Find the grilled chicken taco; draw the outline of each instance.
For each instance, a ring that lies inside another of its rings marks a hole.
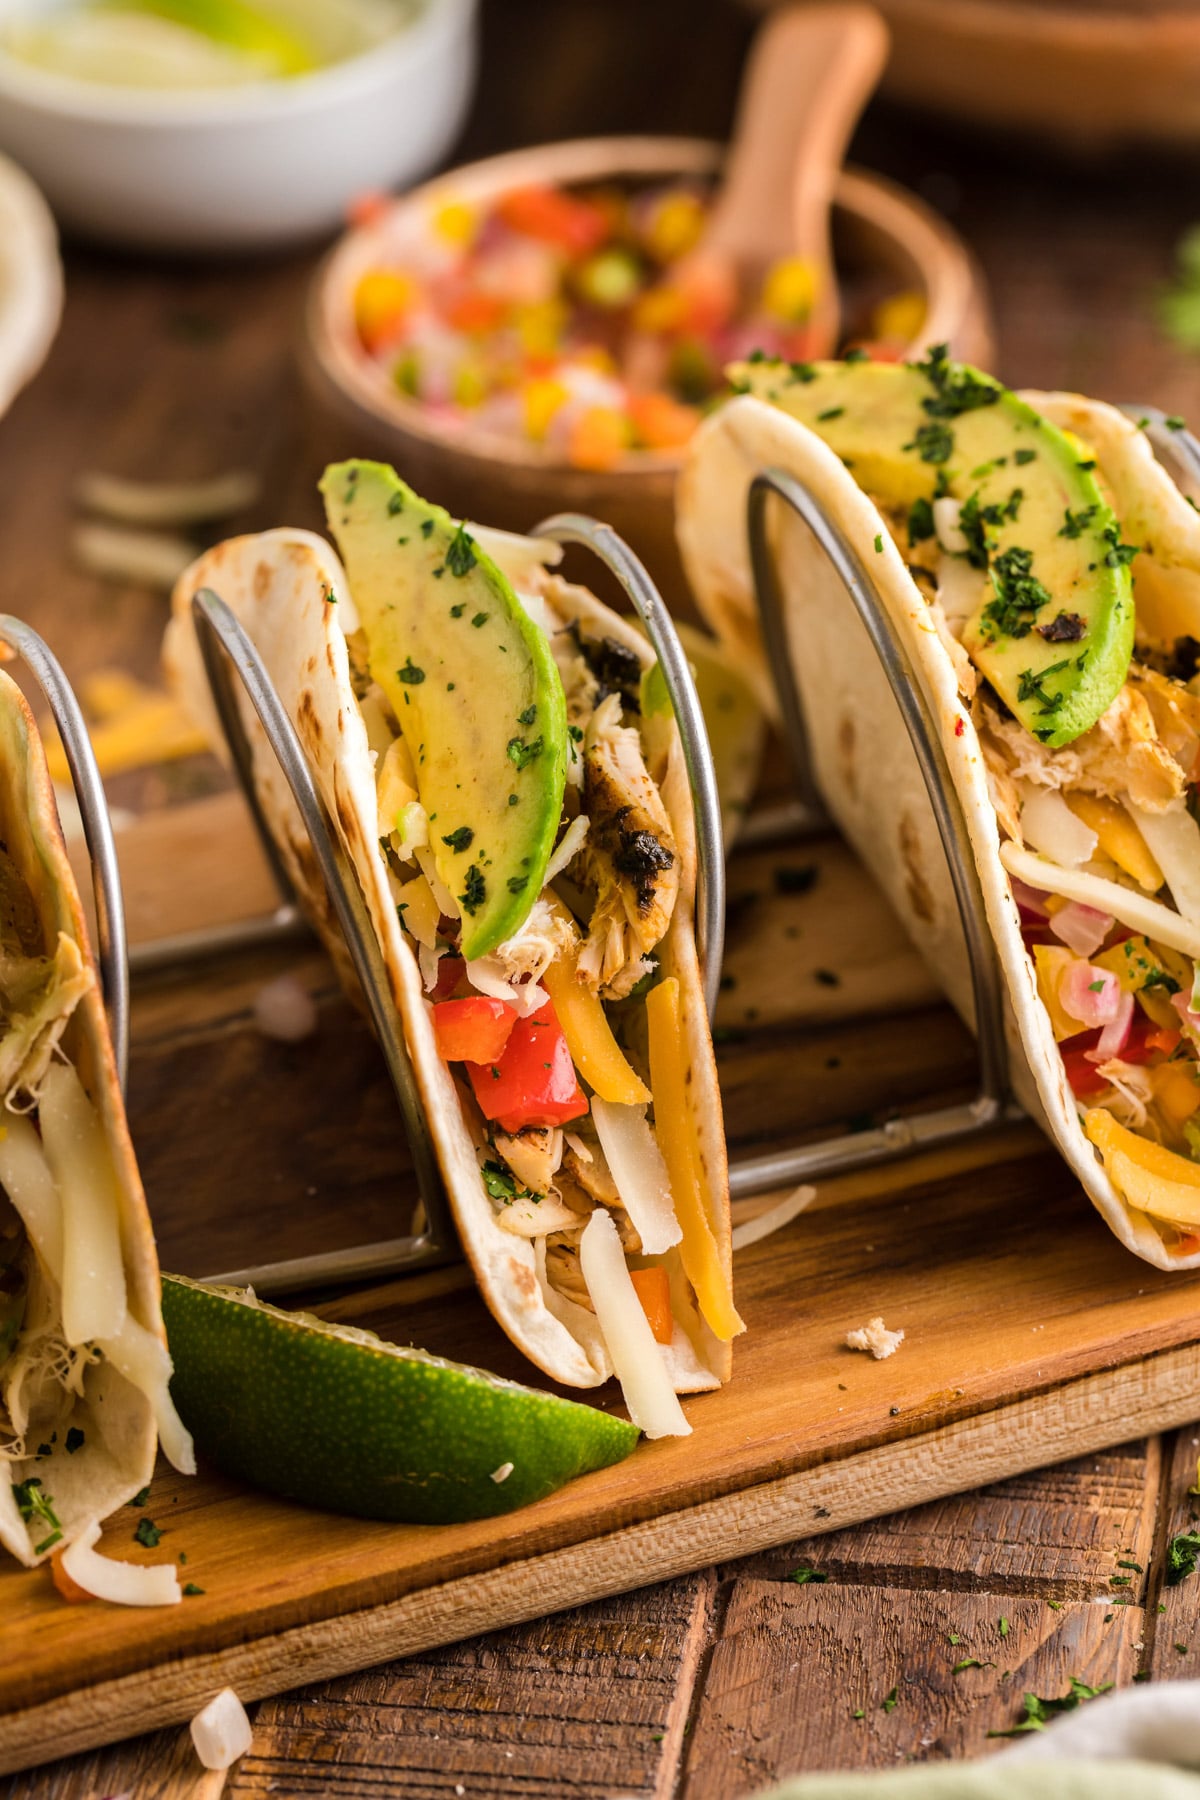
[[[769,466],[788,471],[816,497],[873,578],[936,718],[969,831],[1008,993],[1010,1049],[1018,1098],[1042,1119],[1113,1231],[1136,1253],[1163,1269],[1200,1267],[1200,522],[1133,422],[1110,407],[1067,394],[1017,395],[935,349],[922,364],[749,362],[731,372],[742,392],[698,433],[681,485],[679,540],[702,610],[769,701],[747,552],[746,497],[752,476]],[[970,972],[945,863],[914,755],[877,660],[830,564],[801,520],[774,503],[770,523],[818,783],[839,823],[882,884],[962,1016],[971,1016]]]
[[[165,659],[183,698],[217,736],[190,611],[197,590],[210,587],[235,611],[264,658],[358,875],[380,943],[464,1248],[492,1313],[524,1353],[558,1382],[586,1388],[618,1373],[635,1419],[653,1433],[688,1429],[674,1394],[715,1387],[730,1373],[730,1339],[742,1327],[732,1304],[726,1163],[719,1096],[692,930],[696,859],[690,800],[677,730],[655,665],[641,636],[587,593],[556,576],[557,546],[463,527],[413,494],[388,467],[363,461],[330,467],[321,486],[344,563],[315,535],[284,529],[226,542],[199,559],[177,584]],[[297,887],[335,955],[345,959],[303,830],[257,723],[244,708],[262,806]]]
[[[167,1390],[171,1367],[161,1324],[158,1274],[149,1220],[126,1126],[96,972],[88,947],[80,903],[61,837],[45,760],[31,715],[15,683],[0,673],[0,1088],[5,1106],[0,1131],[0,1545],[31,1566],[129,1500],[152,1476],[157,1428],[168,1456],[184,1472],[193,1469],[190,1441],[174,1413]]]

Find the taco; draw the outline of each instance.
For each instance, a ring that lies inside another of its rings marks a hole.
[[[0,1129],[0,1544],[30,1567],[95,1525],[150,1482],[158,1430],[169,1459],[184,1473],[194,1469],[190,1440],[175,1415],[167,1389],[171,1368],[161,1322],[158,1273],[149,1219],[127,1130],[95,965],[89,952],[82,909],[61,836],[45,758],[31,714],[15,682],[0,673],[0,1086],[5,1108]]]
[[[770,704],[747,549],[746,492],[755,473],[773,467],[798,478],[853,547],[879,593],[933,714],[966,821],[1007,991],[1007,1030],[1016,1096],[1045,1126],[1111,1228],[1128,1247],[1163,1270],[1200,1267],[1200,520],[1136,424],[1111,407],[1068,394],[1015,394],[937,348],[920,365],[887,365],[862,358],[810,365],[751,361],[730,372],[741,392],[698,433],[681,481],[678,526],[683,556],[702,611]],[[775,501],[768,520],[818,784],[836,820],[883,886],[938,980],[968,1023],[972,1009],[969,965],[947,870],[916,760],[880,666],[834,570],[802,521]]]
[[[647,642],[624,620],[554,573],[557,545],[464,527],[421,500],[386,466],[358,461],[329,468],[321,485],[345,566],[320,537],[286,528],[222,543],[192,566],[177,584],[164,658],[183,701],[218,740],[191,613],[192,596],[210,587],[234,610],[265,660],[359,880],[378,937],[463,1247],[494,1317],[533,1363],[564,1385],[590,1388],[618,1372],[635,1418],[653,1431],[687,1429],[674,1394],[713,1388],[729,1376],[731,1337],[742,1328],[731,1299],[727,1171],[720,1102],[692,926],[697,852],[679,735]],[[296,811],[256,719],[242,702],[260,802],[299,894],[342,969],[346,956]]]

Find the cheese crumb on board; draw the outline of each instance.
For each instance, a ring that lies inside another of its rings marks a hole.
[[[866,1326],[848,1331],[845,1341],[847,1346],[852,1349],[870,1352],[875,1359],[882,1360],[894,1354],[905,1337],[905,1330],[891,1331],[887,1329],[881,1316],[876,1316]]]

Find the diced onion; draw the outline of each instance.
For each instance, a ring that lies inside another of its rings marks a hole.
[[[119,1204],[116,1176],[103,1127],[74,1069],[67,1063],[53,1063],[47,1071],[39,1095],[38,1113],[44,1152],[59,1192],[62,1212],[62,1310],[64,1335],[69,1346],[117,1336],[126,1317],[126,1288],[121,1246]]]
[[[1048,921],[1051,932],[1080,956],[1089,957],[1099,950],[1115,922],[1111,915],[1077,902],[1069,902],[1050,916]]]
[[[1058,790],[1034,787],[1027,789],[1020,817],[1021,833],[1038,849],[1061,865],[1076,867],[1089,861],[1097,848],[1097,834],[1073,813]]]
[[[192,1439],[179,1417],[169,1392],[172,1363],[165,1343],[128,1314],[119,1336],[100,1341],[99,1347],[108,1361],[148,1398],[154,1411],[160,1444],[164,1454],[175,1469],[184,1474],[194,1474],[196,1466]]]
[[[682,1240],[682,1230],[675,1213],[667,1168],[659,1145],[646,1119],[645,1105],[624,1105],[606,1101],[597,1096],[592,1099],[592,1115],[601,1146],[614,1179],[622,1203],[641,1240],[644,1254],[659,1255]]]
[[[190,1731],[197,1756],[207,1770],[223,1771],[248,1752],[252,1744],[252,1728],[246,1711],[233,1689],[225,1688],[216,1695],[191,1722]]]
[[[1010,885],[1013,896],[1022,912],[1043,919],[1047,917],[1047,908],[1045,902],[1045,895],[1015,877],[1010,877]]]
[[[984,597],[984,576],[961,557],[946,555],[941,558],[938,570],[937,600],[948,623],[959,624],[977,611]]]
[[[691,1430],[672,1386],[661,1351],[631,1280],[617,1230],[609,1212],[597,1207],[581,1235],[579,1252],[581,1271],[631,1417],[648,1438],[689,1435]]]
[[[936,537],[943,550],[957,556],[965,556],[970,548],[968,540],[960,527],[961,502],[951,496],[942,496],[932,502],[932,511]]]
[[[1164,812],[1155,813],[1134,804],[1127,795],[1122,800],[1165,878],[1176,908],[1180,915],[1194,925],[1200,925],[1200,827],[1181,802]]]
[[[11,1113],[7,1117],[4,1135],[0,1139],[0,1182],[21,1218],[40,1260],[57,1282],[61,1283],[63,1259],[63,1228],[60,1196],[37,1133],[28,1119]]]
[[[1135,1009],[1134,995],[1132,990],[1120,993],[1115,1017],[1105,1024],[1095,1048],[1085,1053],[1088,1060],[1098,1064],[1103,1064],[1121,1055],[1127,1044],[1132,1027]]]
[[[1072,961],[1064,970],[1059,982],[1058,997],[1068,1014],[1089,1029],[1108,1025],[1118,1017],[1121,988],[1116,975],[1111,971],[1095,967],[1085,961]]]
[[[113,1603],[132,1606],[161,1606],[179,1603],[183,1598],[174,1563],[142,1566],[98,1555],[93,1548],[100,1536],[100,1524],[93,1523],[61,1553],[61,1568],[75,1584],[93,1597]]]
[[[580,814],[570,824],[553,853],[546,868],[543,885],[551,883],[574,858],[581,848],[587,836],[590,822],[586,815]]]
[[[1001,843],[1000,858],[1007,872],[1035,886],[1111,913],[1121,924],[1138,933],[1194,959],[1200,959],[1200,930],[1166,905],[1105,878],[1084,871],[1064,869],[1008,840]]]

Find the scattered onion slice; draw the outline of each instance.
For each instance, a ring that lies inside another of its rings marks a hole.
[[[224,1688],[191,1720],[190,1731],[197,1756],[206,1769],[217,1771],[226,1770],[252,1747],[252,1727],[242,1703],[232,1688]]]
[[[617,1230],[610,1213],[599,1207],[592,1214],[580,1238],[580,1268],[631,1417],[648,1438],[689,1435],[692,1431],[672,1386],[662,1354],[631,1279]]]
[[[1020,816],[1022,835],[1038,849],[1060,866],[1077,867],[1089,861],[1098,846],[1097,834],[1072,812],[1059,792],[1053,789],[1033,788],[1027,790]]]
[[[1083,960],[1068,964],[1059,982],[1059,999],[1066,1012],[1086,1028],[1107,1026],[1118,1018],[1122,993],[1117,977],[1110,971],[1097,968]]]
[[[961,502],[951,496],[942,496],[932,502],[932,512],[937,540],[944,551],[957,556],[965,556],[971,547],[960,526]]]
[[[1086,958],[1100,949],[1114,923],[1112,915],[1078,902],[1070,902],[1049,917],[1049,930],[1077,954]]]
[[[1123,802],[1166,880],[1176,909],[1181,916],[1192,924],[1200,925],[1200,827],[1181,801],[1164,812],[1156,813],[1135,805],[1126,794]]]
[[[1134,995],[1131,990],[1120,994],[1116,1016],[1104,1026],[1095,1048],[1085,1052],[1086,1059],[1100,1065],[1121,1055],[1129,1039],[1135,1012]]]
[[[66,1576],[82,1590],[96,1598],[123,1605],[138,1606],[161,1606],[179,1603],[183,1595],[174,1564],[138,1565],[98,1555],[93,1548],[100,1536],[100,1525],[94,1522],[62,1552],[61,1566]]]
[[[593,1096],[592,1113],[597,1133],[623,1205],[642,1241],[642,1249],[646,1255],[659,1255],[682,1240],[682,1229],[675,1215],[668,1172],[661,1150],[645,1117],[646,1106],[614,1103]]]
[[[1031,914],[1040,919],[1044,919],[1049,915],[1046,903],[1046,895],[1015,876],[1010,876],[1010,886],[1013,896],[1022,912]]]

